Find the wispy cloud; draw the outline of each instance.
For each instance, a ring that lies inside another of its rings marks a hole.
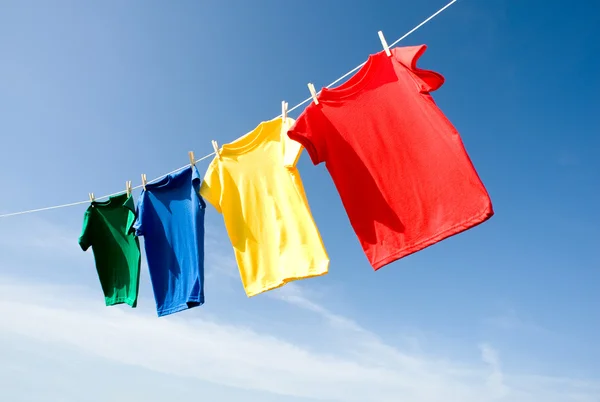
[[[481,345],[482,363],[451,362],[410,354],[382,342],[371,332],[359,326],[350,319],[333,313],[323,307],[304,299],[296,288],[290,292],[295,293],[291,303],[314,312],[345,329],[341,334],[347,338],[342,343],[344,350],[332,350],[327,353],[318,353],[274,336],[244,327],[182,315],[164,319],[114,308],[102,308],[87,297],[84,289],[69,286],[32,284],[5,277],[0,279],[0,330],[5,333],[28,337],[49,343],[69,346],[101,358],[177,376],[190,377],[234,387],[266,391],[279,394],[346,401],[397,401],[400,394],[406,402],[435,402],[439,401],[474,402],[505,400],[520,402],[557,401],[593,401],[600,396],[599,385],[562,379],[545,379],[529,384],[524,377],[506,375],[500,367],[498,355],[490,345]],[[301,328],[300,322],[298,328],[316,340],[319,328]],[[558,381],[562,383],[560,394],[548,393],[547,388]],[[347,347],[357,352],[350,357],[345,354]]]
[[[327,309],[306,297],[305,292],[297,283],[288,283],[287,285],[279,289],[267,293],[268,296],[275,299],[280,300],[300,308],[308,310],[317,314],[324,318],[332,326],[364,334],[365,332],[362,328],[353,321],[340,315],[333,313]]]
[[[525,375],[511,371],[501,365],[500,352],[487,342],[472,346],[474,353],[479,345],[480,359],[450,360],[443,356],[430,356],[405,345],[404,340],[398,339],[391,344],[382,340],[376,332],[362,326],[350,317],[333,311],[297,281],[269,293],[263,300],[285,310],[285,319],[305,341],[299,342],[236,323],[225,313],[208,320],[205,313],[181,314],[160,318],[148,311],[102,307],[86,288],[47,283],[35,283],[13,276],[0,276],[0,333],[33,339],[51,345],[73,348],[96,358],[184,378],[192,378],[232,387],[292,396],[342,401],[469,402],[509,401],[514,402],[597,402],[600,398],[600,384],[596,381],[545,377],[542,372]],[[220,264],[213,272],[220,286],[240,279],[226,239],[215,231],[216,237],[207,237],[207,259],[213,267]],[[70,231],[48,225],[46,234],[54,237],[66,252],[82,252],[70,245],[74,240]],[[320,342],[327,337],[332,340],[326,349],[318,349]],[[239,303],[228,307],[244,311],[243,297]],[[316,318],[306,322],[299,317],[308,314]],[[0,248],[8,246],[4,236]]]
[[[484,343],[480,345],[481,357],[484,362],[489,365],[490,371],[487,381],[488,386],[492,393],[492,396],[496,398],[502,398],[508,394],[508,388],[504,383],[504,376],[500,366],[500,360],[497,351],[488,344]]]

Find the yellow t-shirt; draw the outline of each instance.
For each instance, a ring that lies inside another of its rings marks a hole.
[[[296,164],[302,149],[301,145],[287,137],[287,131],[295,121],[288,117],[284,123],[280,117],[260,124],[254,130],[233,142],[222,147],[221,158],[215,156],[206,173],[200,192],[203,198],[215,207],[223,216],[228,234],[233,246],[242,281],[248,297],[279,287],[290,281],[327,274],[329,259],[309,208]]]

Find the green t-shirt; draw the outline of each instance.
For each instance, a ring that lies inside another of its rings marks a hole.
[[[138,238],[132,233],[131,228],[135,219],[135,206],[132,198],[125,193],[110,198],[104,202],[94,201],[85,212],[82,232],[78,242],[85,252],[91,245],[98,274],[107,306],[124,303],[136,308],[139,285],[140,265],[140,250]]]

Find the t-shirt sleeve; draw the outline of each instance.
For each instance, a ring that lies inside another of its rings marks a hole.
[[[203,210],[207,207],[203,198],[200,194],[200,189],[202,180],[198,171],[197,167],[195,165],[191,167],[192,171],[192,186],[194,190],[194,191],[198,196],[198,200],[200,205]]]
[[[319,105],[311,103],[301,114],[288,132],[288,137],[293,140],[301,144],[307,151],[314,165],[316,165],[327,160],[326,137],[329,132],[330,126],[329,122],[322,112]]]
[[[83,251],[86,251],[92,244],[92,232],[91,228],[92,216],[92,212],[89,208],[85,213],[83,222],[82,231],[80,236],[78,242]]]
[[[392,50],[395,59],[409,69],[418,85],[420,86],[420,91],[424,93],[432,92],[440,88],[444,82],[444,77],[439,73],[429,70],[420,69],[417,65],[419,58],[423,55],[427,48],[425,44],[419,46],[397,47]]]
[[[294,123],[294,120],[288,117],[286,121],[283,125],[282,130],[282,140],[284,152],[283,159],[284,166],[291,168],[295,167],[298,161],[302,151],[304,149],[301,143],[291,139],[287,134],[287,133],[290,128]]]
[[[128,211],[127,223],[126,224],[125,233],[128,235],[134,232],[135,231],[133,227],[134,224],[136,220],[136,209],[134,201],[132,196],[129,196],[123,205]]]
[[[129,231],[132,232],[137,236],[144,236],[144,200],[146,197],[146,192],[143,190],[138,200],[138,203],[135,209],[135,219]]]
[[[218,160],[218,157],[215,157],[209,166],[206,172],[200,188],[200,195],[220,213],[222,213],[221,207],[222,189],[220,174],[220,168]]]

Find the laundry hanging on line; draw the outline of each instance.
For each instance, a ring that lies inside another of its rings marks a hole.
[[[196,167],[193,165],[177,173],[168,175],[156,182],[146,185],[139,198],[135,222],[133,226],[136,236],[143,236],[149,272],[156,303],[157,313],[162,316],[202,305],[204,301],[204,218],[206,205],[199,193],[201,180]]]
[[[409,47],[399,47],[371,55],[358,72],[342,85],[313,94],[313,100],[295,121],[285,116],[261,123],[253,131],[217,150],[201,183],[195,166],[146,186],[140,197],[135,227],[136,235],[145,235],[149,267],[159,315],[165,315],[203,304],[203,241],[204,197],[223,217],[246,293],[251,296],[279,287],[292,280],[324,275],[328,272],[329,259],[310,211],[296,164],[301,151],[305,147],[314,165],[325,162],[356,234],[368,260],[375,270],[479,224],[494,216],[491,200],[468,155],[457,131],[435,103],[430,93],[440,88],[444,82],[443,76],[435,72],[418,68],[417,61],[426,49],[425,45]],[[159,197],[160,190],[175,186]],[[165,233],[174,226],[180,229]],[[175,252],[171,242],[178,244]]]
[[[135,206],[132,196],[126,193],[121,195],[110,197],[108,201],[100,202],[93,200],[84,215],[82,231],[78,241],[81,248],[85,251],[91,246],[97,271],[107,306],[125,303],[135,308],[137,304],[141,261],[139,239],[132,233],[131,228],[135,220]]]
[[[251,132],[231,143],[224,145],[211,162],[205,175],[200,194],[221,213],[232,245],[244,288],[249,297],[281,286],[290,281],[323,275],[328,271],[329,259],[309,208],[296,164],[302,150],[301,145],[287,136],[287,132],[294,119],[284,117],[262,122]]]
[[[343,84],[333,89],[323,88],[320,94],[301,114],[288,134],[306,148],[314,165],[325,163],[339,193],[353,228],[372,267],[376,270],[383,266],[481,223],[493,216],[493,209],[489,195],[474,168],[457,131],[435,103],[430,93],[440,88],[444,82],[443,76],[435,72],[418,68],[417,61],[426,49],[425,45],[409,47],[399,47],[371,55],[359,71]]]

